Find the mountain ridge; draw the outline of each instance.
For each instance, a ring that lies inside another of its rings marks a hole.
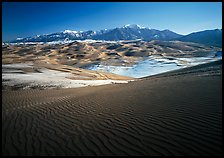
[[[152,29],[147,27],[142,27],[138,25],[134,24],[127,24],[122,27],[118,27],[111,29],[106,29],[95,31],[91,30],[85,31],[80,31],[66,30],[59,32],[41,35],[31,36],[33,37],[20,38],[14,39],[16,40],[9,41],[9,43],[13,43],[36,42],[49,42],[58,41],[81,40],[88,40],[86,39],[95,40],[115,41],[124,40],[134,40],[138,39],[146,41],[158,40],[165,41],[176,40],[188,42],[194,42],[212,46],[216,46],[221,47],[222,39],[222,29],[207,30],[196,32],[195,32],[185,35],[178,34],[174,32],[167,29],[163,30]]]
[[[137,39],[148,40],[168,40],[174,38],[181,37],[182,35],[176,33],[169,30],[162,30],[162,31],[145,27],[142,27],[138,25],[134,24],[128,24],[121,27],[119,27],[111,29],[106,29],[95,31],[91,30],[85,31],[80,31],[66,30],[59,32],[35,36],[22,38],[21,37],[14,40],[8,42],[14,43],[21,42],[49,42],[61,40],[83,40],[87,39],[100,40],[110,40],[114,41],[121,40],[133,40]]]
[[[212,46],[222,47],[222,29],[215,29],[213,30],[207,30],[196,32],[191,33],[187,35],[181,37],[177,39],[177,40],[185,42],[192,42],[199,43],[207,45]]]

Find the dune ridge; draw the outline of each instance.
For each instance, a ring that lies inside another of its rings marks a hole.
[[[172,72],[145,78],[125,84],[121,84],[107,85],[95,87],[88,87],[73,89],[53,89],[41,90],[35,89],[15,91],[3,90],[2,95],[2,154],[5,155],[73,155],[77,156],[96,155],[100,156],[105,155],[142,155],[155,156],[159,155],[166,156],[179,156],[183,155],[192,156],[206,156],[210,155],[221,156],[222,152],[222,73],[222,62],[217,61],[212,63]]]

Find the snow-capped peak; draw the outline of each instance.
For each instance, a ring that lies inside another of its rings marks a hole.
[[[138,29],[145,29],[147,27],[141,27],[140,25],[132,24],[126,24],[128,25],[124,25],[123,28],[127,28]]]
[[[16,38],[16,40],[22,40],[24,38],[18,38],[20,37]]]
[[[134,24],[127,24],[122,27],[124,28],[139,28],[138,25]]]
[[[64,30],[63,33],[73,33],[74,34],[79,32],[76,31],[68,30]]]

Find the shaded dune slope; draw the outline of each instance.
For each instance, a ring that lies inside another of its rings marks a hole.
[[[2,91],[2,154],[5,155],[151,155],[222,155],[222,89],[221,62],[215,62],[202,66],[199,72],[198,66],[190,69],[155,77],[150,77],[137,81],[126,84],[117,84],[94,87],[88,87],[75,89],[43,90]],[[198,75],[206,72],[211,72],[206,75]],[[185,72],[184,76],[181,72]]]

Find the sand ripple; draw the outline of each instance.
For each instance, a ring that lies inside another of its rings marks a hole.
[[[95,87],[88,87],[76,89],[46,90],[3,91],[2,100],[2,151],[3,155],[74,155],[80,156],[87,155],[147,155],[151,156],[160,155],[206,155],[222,155],[222,92],[221,88],[222,82],[221,76],[206,76],[190,75],[186,77],[179,76],[162,78],[147,79],[120,85],[110,85]]]

